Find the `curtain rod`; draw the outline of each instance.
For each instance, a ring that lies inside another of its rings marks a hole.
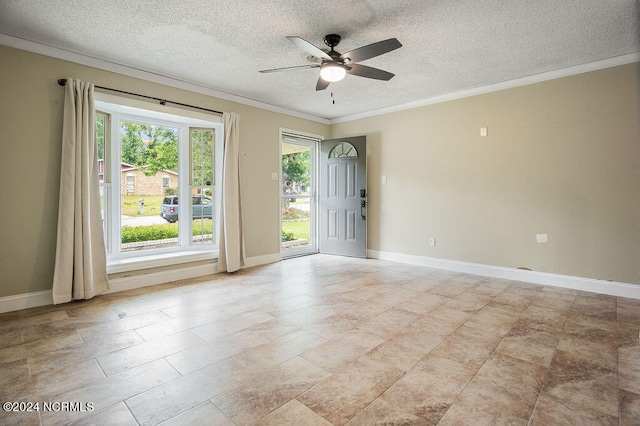
[[[110,88],[96,85],[94,85],[95,88],[135,96],[153,100],[158,101],[160,105],[165,105],[168,103],[181,106],[195,109],[218,114],[223,115],[223,112],[205,108],[188,104],[178,102],[149,96]],[[67,82],[67,79],[59,79],[57,83],[61,86],[65,86]]]

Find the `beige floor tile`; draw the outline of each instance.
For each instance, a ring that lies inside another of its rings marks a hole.
[[[618,376],[615,371],[604,368],[596,363],[590,363],[579,357],[575,357],[573,354],[558,350],[554,358],[546,378],[546,384],[540,395],[548,396],[558,401],[598,412],[604,415],[617,418],[619,409],[618,392]]]
[[[143,364],[148,362],[153,361],[203,343],[205,341],[190,331],[180,332],[166,337],[126,348],[98,357],[97,360],[106,375],[112,375]]]
[[[501,355],[492,355],[481,368],[453,405],[441,420],[442,424],[455,424],[464,419],[465,415],[473,413],[474,423],[483,424],[507,423],[514,424],[527,424],[543,384],[547,368],[532,363]]]
[[[569,400],[561,400],[555,399],[547,395],[541,395],[537,403],[529,424],[531,426],[568,425],[583,425],[614,426],[619,425],[619,421],[618,417],[604,414],[584,407]]]
[[[236,424],[251,424],[287,403],[322,380],[330,376],[329,372],[299,357],[296,357],[280,365],[253,376],[250,380],[231,390],[212,399],[212,402]]]
[[[634,346],[622,347],[618,349],[618,369],[620,376],[620,388],[630,392],[632,392],[640,394],[640,345]]]
[[[529,293],[529,294],[518,291],[512,288],[508,288],[498,294],[487,305],[504,309],[509,309],[521,313],[525,311],[528,308],[535,296],[535,293]]]
[[[227,274],[219,274],[99,296],[89,300],[0,314],[0,399],[93,402],[96,408],[90,412],[0,413],[0,424],[77,424],[234,424],[359,424],[524,424],[530,419],[530,425],[571,424],[639,424],[640,412],[640,300],[583,292],[576,290],[482,277],[384,261],[321,255],[297,258]]]
[[[67,366],[86,361],[99,356],[138,344],[144,341],[132,330],[120,333],[108,335],[103,338],[90,341],[79,345],[37,354],[30,356],[28,360],[31,375],[36,376],[48,372],[54,372],[59,371]]]
[[[123,401],[96,412],[92,412],[90,415],[73,424],[79,426],[90,426],[94,425],[107,426],[138,426],[137,422]]]
[[[162,423],[162,426],[182,426],[186,425],[191,426],[209,426],[213,425],[218,426],[234,426],[235,424],[210,401],[205,402],[182,413]]]
[[[407,331],[412,330],[441,335],[442,336],[448,336],[468,320],[472,315],[471,313],[447,308],[442,305],[426,314],[424,317],[414,322],[407,327]]]
[[[235,359],[255,370],[260,370],[278,365],[305,352],[310,349],[320,345],[327,340],[305,330],[297,330],[274,339],[264,344],[250,348],[234,356]]]
[[[403,371],[391,365],[364,356],[359,358],[352,363],[335,372],[332,376],[319,383],[308,391],[300,395],[297,399],[317,413],[335,425],[343,425],[374,400],[403,375]]]
[[[577,358],[613,371],[617,370],[618,354],[618,346],[615,331],[607,331],[600,328],[591,327],[587,327],[568,321],[565,327],[565,331],[561,337],[558,344],[558,349]]]
[[[0,364],[5,364],[21,360],[41,354],[56,350],[78,346],[84,344],[83,340],[77,332],[72,331],[62,333],[58,333],[50,337],[40,339],[26,343],[11,346],[0,349]]]
[[[510,356],[518,359],[534,363],[546,367],[550,365],[557,348],[559,340],[559,336],[543,331],[529,328],[526,324],[519,321],[502,340],[496,349],[497,353]]]
[[[156,424],[174,417],[205,402],[209,399],[239,385],[251,377],[252,372],[245,366],[234,360],[229,358],[187,375],[167,381],[161,385],[131,397],[125,401],[138,422],[142,425]]]
[[[625,391],[621,390],[619,395],[620,403],[620,426],[631,426],[640,424],[640,394]]]
[[[385,338],[390,338],[413,323],[422,318],[423,316],[417,313],[397,308],[392,308],[375,317],[374,317],[358,325],[358,329],[366,330],[379,335]]]
[[[401,305],[402,309],[417,313],[423,315],[425,315],[431,312],[437,308],[443,305],[450,300],[450,298],[431,293],[425,291],[417,295],[406,301]]]
[[[298,400],[294,399],[266,416],[256,421],[255,425],[266,426],[296,426],[300,425],[311,426],[332,426],[329,422],[301,403]]]
[[[464,325],[471,328],[481,331],[486,334],[490,333],[491,334],[498,337],[503,337],[508,333],[519,318],[519,314],[512,310],[491,306],[486,306],[474,314]]]
[[[640,325],[640,300],[636,299],[622,298],[618,298],[617,305],[617,317],[618,321],[630,323],[637,325]]]
[[[497,339],[490,334],[484,334],[475,329],[464,326],[465,327],[461,327],[445,339],[441,344],[431,351],[430,355],[446,358],[459,363],[467,365],[476,370],[480,368],[495,349],[499,343],[499,339]]]
[[[394,406],[381,398],[377,398],[363,410],[345,424],[349,426],[390,425],[417,426],[426,426],[431,425],[424,419],[416,416]]]
[[[476,373],[476,369],[467,364],[462,364],[455,361],[430,354],[422,360],[392,386],[382,394],[381,398],[393,406],[402,411],[421,418],[431,424],[436,424],[455,401]]]
[[[267,340],[261,337],[255,332],[241,331],[228,336],[223,336],[216,340],[194,346],[167,356],[165,358],[174,368],[184,375],[203,368],[240,353],[246,350],[264,344],[268,344]]]
[[[443,305],[444,307],[471,313],[475,313],[481,309],[491,301],[492,297],[482,294],[475,293],[470,291],[466,291],[457,295]]]
[[[40,426],[40,421],[39,412],[34,411],[28,412],[23,411],[7,412],[0,410],[0,423],[4,426],[11,426],[15,425],[26,426]]]
[[[333,339],[327,341],[301,354],[301,357],[329,371],[336,371],[364,354],[384,341],[384,339],[376,334],[363,330],[355,329],[346,332]]]
[[[347,311],[343,311],[329,316],[319,321],[304,326],[303,329],[310,332],[328,339],[335,338],[350,330],[354,329],[359,325],[365,321],[357,316]]]
[[[161,359],[123,372],[112,376],[79,382],[73,389],[61,392],[51,392],[44,398],[49,401],[69,401],[81,403],[92,403],[96,412],[126,399],[176,379],[181,376],[167,362]],[[79,421],[91,414],[86,412],[41,412],[43,424],[56,423],[71,423]]]
[[[170,319],[167,315],[159,311],[150,312],[102,323],[88,327],[78,329],[78,332],[84,341],[94,340],[104,338],[106,335],[113,334],[135,329],[149,325],[157,325]]]
[[[443,342],[444,337],[436,334],[431,334],[415,330],[405,330],[385,341],[369,351],[368,354],[371,358],[379,360],[395,366],[406,372],[428,354],[436,347]]]

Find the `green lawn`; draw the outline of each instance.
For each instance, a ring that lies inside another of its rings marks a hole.
[[[124,215],[133,217],[146,216],[158,216],[160,213],[160,207],[164,196],[123,196],[121,198],[121,214]],[[140,206],[139,202],[140,198],[143,198],[145,202],[143,213],[144,214],[140,215]]]
[[[305,239],[310,241],[310,222],[308,218],[307,220],[293,221],[282,221],[282,231],[288,233],[293,233],[295,239]]]

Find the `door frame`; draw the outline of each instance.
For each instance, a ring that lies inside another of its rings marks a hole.
[[[278,176],[277,194],[278,200],[278,216],[279,220],[278,227],[278,243],[280,260],[293,257],[315,254],[319,252],[318,236],[319,238],[318,204],[317,199],[318,195],[319,175],[320,142],[325,139],[323,136],[315,134],[284,128],[279,128],[279,132],[278,147],[279,147]],[[298,253],[294,252],[283,258],[282,237],[282,146],[284,136],[289,136],[302,139],[311,142],[315,142],[315,159],[314,157],[315,186],[314,190],[315,194],[315,202],[312,203],[311,207],[314,211],[315,224],[312,224],[311,230],[315,243],[315,248],[308,252],[306,251]]]

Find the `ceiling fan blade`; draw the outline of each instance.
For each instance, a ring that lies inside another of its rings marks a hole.
[[[332,57],[317,47],[305,40],[299,37],[295,36],[286,36],[292,42],[299,48],[309,54],[315,57],[329,60],[333,60]]]
[[[349,64],[350,69],[346,72],[349,74],[362,77],[374,79],[387,81],[394,77],[394,74],[383,70],[358,64]]]
[[[316,86],[316,91],[318,91],[325,90],[329,85],[331,83],[325,80],[321,78],[323,77],[319,77]]]
[[[367,45],[342,54],[339,59],[344,60],[348,59],[352,62],[359,62],[384,54],[401,47],[402,45],[396,38],[393,38]]]
[[[319,68],[321,66],[318,64],[308,64],[310,65],[306,65],[287,67],[273,69],[261,70],[258,72],[263,73],[270,73],[277,72],[294,70],[303,69]]]

